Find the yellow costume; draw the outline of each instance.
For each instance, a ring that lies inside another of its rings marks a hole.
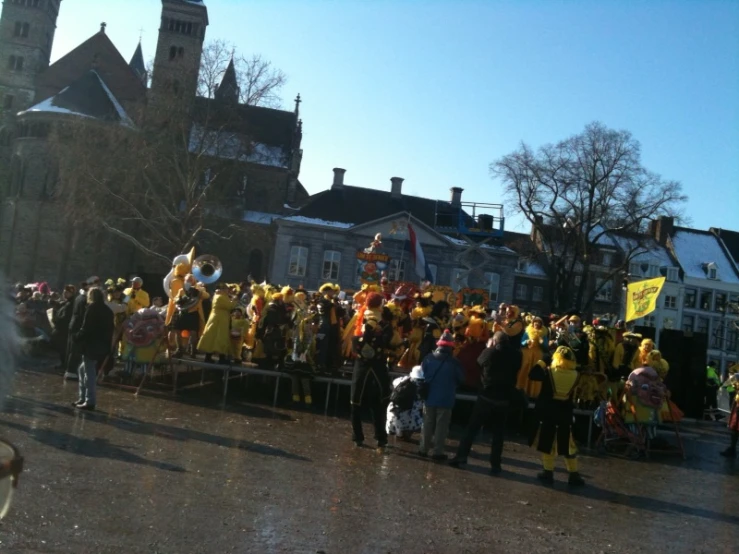
[[[235,360],[241,360],[242,354],[242,350],[249,328],[249,322],[243,316],[236,318],[232,316],[231,319],[231,329],[230,333],[231,347],[231,357]]]
[[[487,339],[487,333],[485,320],[486,310],[481,306],[475,306],[469,309],[469,321],[465,333],[465,337],[472,342],[479,342]]]
[[[419,365],[420,351],[420,347],[424,333],[424,327],[423,318],[430,316],[432,310],[431,306],[424,306],[418,303],[413,309],[410,314],[412,325],[412,329],[409,335],[409,345],[398,364],[402,368],[410,370],[415,366]]]
[[[265,305],[265,288],[261,285],[253,283],[250,289],[252,293],[252,297],[247,308],[247,315],[251,321],[251,325],[245,341],[246,347],[251,350],[256,350],[257,342],[256,335],[257,325]],[[256,357],[264,357],[262,356],[255,356]]]
[[[639,367],[649,366],[649,358],[650,354],[655,348],[655,344],[653,340],[648,338],[643,339],[639,348]]]
[[[142,289],[135,290],[131,286],[123,291],[125,296],[128,300],[127,307],[127,316],[137,312],[141,309],[150,307],[150,299],[148,293]]]
[[[627,344],[626,341],[632,341],[641,339],[641,335],[632,333],[624,333],[624,342],[617,344],[614,350],[612,366],[616,372],[620,372],[626,376],[632,371],[640,366],[640,352],[637,344]],[[609,378],[608,385],[611,391],[610,400],[614,406],[619,405],[621,394],[623,390],[623,385],[620,380],[616,381]]]
[[[220,289],[214,294],[211,312],[205,327],[203,334],[198,343],[198,350],[210,354],[216,354],[227,356],[231,353],[230,326],[230,314],[235,304],[230,298],[226,289]]]
[[[544,352],[548,350],[548,330],[543,326],[543,322],[539,321],[542,325],[537,328],[533,323],[528,326],[521,341],[522,349],[522,361],[517,380],[517,388],[523,390],[529,398],[537,398],[541,390],[541,381],[533,381],[529,379],[529,374],[534,365],[543,358]]]

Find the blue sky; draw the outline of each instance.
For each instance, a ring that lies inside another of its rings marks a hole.
[[[284,107],[291,109],[297,92],[303,97],[304,153],[301,180],[311,194],[331,186],[333,166],[346,168],[346,184],[389,189],[391,176],[405,177],[404,192],[447,200],[451,186],[464,187],[464,201],[501,202],[501,187],[489,177],[489,163],[525,142],[535,147],[580,132],[589,121],[598,120],[613,128],[629,130],[642,144],[644,166],[668,178],[681,181],[690,198],[688,211],[695,227],[739,228],[739,1],[730,0],[619,1],[345,0],[210,0],[208,37],[230,40],[240,52],[263,54],[290,78],[283,92]],[[107,32],[127,60],[134,51],[142,27],[145,59],[153,58],[161,6],[159,0],[63,0],[52,58],[57,59],[99,29],[100,21],[108,22]],[[529,231],[520,218],[507,209],[509,230]]]

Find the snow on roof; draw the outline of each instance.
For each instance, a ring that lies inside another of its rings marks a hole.
[[[70,110],[69,109],[54,105],[53,101],[55,97],[51,97],[31,107],[24,111],[20,112],[16,115],[20,116],[27,113],[46,112],[65,114],[88,118],[92,118],[92,116]],[[68,90],[69,87],[66,87],[56,94],[60,94]]]
[[[527,261],[520,265],[524,266],[521,268],[520,266],[516,268],[516,273],[522,274],[533,277],[547,277],[545,270],[537,263],[532,261]]]
[[[194,124],[191,130],[189,144],[189,151],[223,159],[229,159],[275,167],[287,168],[287,156],[281,147],[250,141],[246,135],[224,130],[206,130],[198,124]]]
[[[479,247],[486,250],[491,250],[501,252],[512,253],[516,253],[511,249],[504,246],[499,246],[488,244],[478,244]],[[465,240],[460,239],[446,235],[443,236],[452,243],[459,246],[471,247],[474,246]]]
[[[280,220],[311,225],[329,227],[333,227],[339,229],[348,229],[355,226],[353,223],[348,223],[328,221],[320,219],[296,215],[295,216],[291,216],[279,218]]]
[[[253,223],[262,224],[271,224],[273,220],[279,218],[280,216],[276,214],[248,210],[243,212],[242,221]]]
[[[97,72],[93,70],[93,73],[96,75],[100,82],[109,99],[115,108],[120,118],[122,124],[130,127],[134,127],[133,121],[129,118],[122,106],[115,97],[109,88],[104,81]]]
[[[731,263],[722,248],[717,237],[711,233],[681,228],[677,228],[671,238],[675,254],[687,276],[696,279],[707,279],[705,265],[709,263],[715,263],[717,267],[717,274],[718,280],[728,283],[739,284],[739,278],[734,271]]]

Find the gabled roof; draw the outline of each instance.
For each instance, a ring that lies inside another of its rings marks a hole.
[[[221,82],[214,94],[215,100],[236,103],[239,99],[239,86],[237,80],[233,57],[232,57],[225,71]]]
[[[673,251],[684,271],[686,276],[696,279],[707,279],[706,264],[715,263],[718,268],[718,280],[726,283],[739,284],[739,276],[736,272],[732,261],[724,250],[718,237],[709,231],[705,231],[681,227],[675,227],[670,239]]]
[[[91,69],[95,69],[107,84],[117,99],[123,102],[136,102],[145,100],[146,90],[144,85],[134,70],[125,60],[104,32],[98,32],[54,63],[38,76],[37,80],[38,98],[42,100],[52,96],[87,73]]]
[[[116,122],[129,126],[133,126],[132,122],[121,105],[100,76],[94,69],[89,71],[55,95],[27,109],[18,115],[49,113],[85,117],[108,122]]]

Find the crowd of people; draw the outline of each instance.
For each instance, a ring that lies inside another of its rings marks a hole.
[[[176,260],[165,284],[169,299],[150,298],[140,277],[104,281],[94,276],[77,286],[69,285],[54,293],[45,283],[15,286],[17,322],[23,336],[46,336],[55,349],[66,380],[79,380],[79,394],[74,404],[79,410],[94,410],[96,373],[112,368],[117,359],[135,356],[143,347],[154,345],[154,357],[203,357],[206,362],[225,364],[253,363],[267,369],[279,369],[292,374],[292,401],[311,405],[311,377],[344,371],[352,373],[351,407],[352,441],[363,445],[362,408],[371,409],[378,449],[386,446],[389,432],[406,439],[413,431],[422,433],[418,455],[442,461],[457,390],[478,394],[469,422],[451,465],[465,465],[473,441],[484,424],[492,430],[491,472],[500,472],[504,430],[508,415],[534,401],[536,409],[529,442],[542,453],[542,482],[552,483],[555,454],[564,456],[571,485],[581,485],[572,430],[574,408],[594,409],[606,402],[621,412],[627,424],[655,424],[683,416],[665,394],[663,382],[670,368],[651,340],[627,329],[623,322],[596,320],[586,325],[578,312],[543,317],[522,313],[516,305],[501,304],[496,308],[451,304],[423,286],[408,283],[365,285],[351,295],[331,282],[314,291],[247,282],[236,284],[203,282],[193,271],[193,252]],[[639,400],[637,388],[663,391],[656,406]],[[735,454],[739,417],[732,413],[733,441],[725,455]],[[132,320],[144,321],[145,325],[132,325]],[[391,382],[391,372],[401,373]]]

